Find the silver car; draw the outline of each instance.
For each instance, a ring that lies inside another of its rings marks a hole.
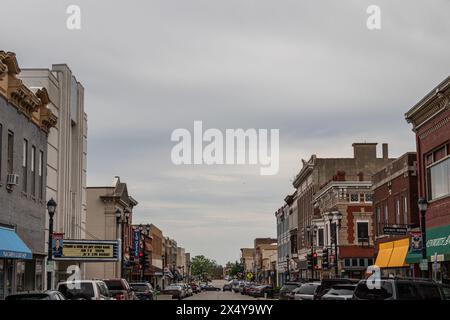
[[[321,284],[320,282],[309,282],[303,284],[298,288],[295,291],[294,296],[294,300],[314,300],[314,295]]]

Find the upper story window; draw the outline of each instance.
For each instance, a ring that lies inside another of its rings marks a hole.
[[[450,157],[447,157],[427,167],[427,179],[428,195],[428,199],[431,200],[437,199],[442,197],[450,195]]]
[[[369,243],[369,223],[366,221],[359,221],[361,222],[357,222],[357,231],[358,243]]]
[[[405,225],[409,224],[408,213],[408,205],[407,196],[404,196],[403,199],[404,200],[403,203],[403,207],[404,223]]]
[[[28,161],[28,142],[25,138],[23,141],[22,166],[22,190],[23,192],[27,192],[27,181]]]
[[[373,194],[371,193],[366,193],[365,196],[365,202],[373,202]]]
[[[43,176],[44,166],[44,159],[43,161],[44,156],[43,151],[40,151],[39,154],[38,172],[39,182],[38,180],[39,190],[39,197],[42,201],[43,198],[44,182]]]
[[[324,245],[324,230],[323,228],[319,228],[318,231],[317,235],[318,245],[319,247],[323,247]]]
[[[7,155],[7,173],[9,174],[13,174],[14,166],[14,156],[13,158],[14,152],[14,134],[12,131],[8,131],[8,136]]]
[[[31,151],[31,194],[34,196],[36,196],[36,147],[34,146],[32,146]]]
[[[396,200],[396,224],[400,224],[401,213],[400,206],[400,200],[398,197]]]
[[[387,225],[389,224],[389,215],[388,204],[386,201],[384,209],[384,224]]]
[[[360,202],[360,197],[359,193],[354,193],[350,194],[350,202],[351,202],[355,203]]]

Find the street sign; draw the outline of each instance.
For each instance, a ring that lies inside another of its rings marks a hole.
[[[384,234],[393,235],[406,235],[407,233],[407,228],[403,227],[397,227],[387,226],[389,227],[384,227],[383,232],[384,230]]]
[[[52,272],[54,271],[55,263],[54,261],[50,260],[48,260],[46,266],[46,271],[48,272]]]
[[[423,259],[420,261],[419,268],[420,266],[420,270],[424,271],[428,271],[428,261],[427,259]]]

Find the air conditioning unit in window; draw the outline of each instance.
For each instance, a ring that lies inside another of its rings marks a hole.
[[[8,174],[7,177],[6,184],[9,186],[15,186],[19,184],[19,176],[16,174]]]

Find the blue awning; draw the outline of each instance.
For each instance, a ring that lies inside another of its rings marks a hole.
[[[9,259],[24,259],[28,260],[32,259],[32,252],[13,229],[3,228],[5,227],[0,227],[0,258]]]

